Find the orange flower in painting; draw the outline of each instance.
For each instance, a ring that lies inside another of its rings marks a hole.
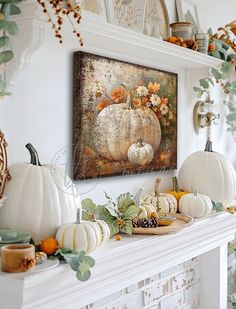
[[[133,98],[133,106],[136,107],[140,107],[142,104],[142,100],[141,102],[140,98]]]
[[[167,105],[168,103],[168,98],[162,98],[161,100],[161,104],[163,104]]]
[[[97,104],[96,108],[98,111],[102,111],[103,109],[109,105],[109,100],[107,99],[105,99],[101,101]]]
[[[160,84],[156,82],[152,83],[151,80],[148,85],[148,89],[150,93],[158,93],[158,92],[160,89]]]
[[[116,103],[124,102],[125,94],[126,94],[124,89],[120,87],[119,87],[115,89],[114,89],[111,94],[111,96],[112,100]]]
[[[142,99],[142,103],[145,105],[148,101],[148,98],[147,97],[143,97]]]

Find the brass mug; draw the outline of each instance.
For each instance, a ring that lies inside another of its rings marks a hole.
[[[36,263],[35,256],[35,248],[33,245],[29,244],[12,244],[10,245],[6,245],[2,247],[1,248],[2,271],[7,272],[15,273],[18,272],[24,272],[34,267]]]

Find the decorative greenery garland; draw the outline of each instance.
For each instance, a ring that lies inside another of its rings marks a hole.
[[[224,102],[228,109],[228,114],[226,118],[226,122],[228,126],[227,131],[231,132],[232,136],[236,134],[236,103],[232,102],[232,96],[236,95],[236,80],[230,82],[230,78],[233,72],[235,72],[236,54],[231,54],[227,56],[227,61],[223,62],[219,68],[214,68],[210,69],[209,73],[209,77],[205,78],[199,80],[199,86],[193,88],[198,98],[202,98],[205,94],[209,101],[210,99],[210,86],[215,86],[218,84],[227,96]]]

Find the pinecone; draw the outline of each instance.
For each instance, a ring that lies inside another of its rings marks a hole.
[[[146,219],[148,218],[141,219],[137,219],[137,218],[132,220],[132,224],[134,228],[138,227],[147,228],[153,228],[158,226],[158,220],[156,218]]]
[[[183,42],[186,44],[186,45],[188,49],[197,50],[198,48],[198,43],[196,41],[189,39],[191,40],[187,40]]]

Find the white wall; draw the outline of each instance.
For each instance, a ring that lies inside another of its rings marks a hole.
[[[28,142],[32,142],[38,150],[42,162],[50,165],[55,155],[71,143],[72,137],[72,52],[79,49],[74,42],[66,42],[63,46],[59,46],[52,33],[46,34],[42,46],[34,53],[28,66],[24,69],[19,71],[12,89],[12,96],[0,102],[0,127],[5,134],[9,144],[9,163],[29,160],[29,156],[24,146]],[[197,72],[190,78],[188,88],[185,83],[185,72],[180,70],[179,91],[179,102],[178,159],[180,165],[190,152],[203,148],[205,140],[205,130],[198,136],[194,133],[192,121],[192,113],[193,105],[196,100],[191,87],[201,75],[207,72]],[[154,179],[157,173],[107,178],[79,182],[78,186],[83,198],[90,197],[99,202],[104,202],[103,190],[114,196],[120,193],[129,191],[134,194],[138,188],[143,187],[148,190],[152,189]],[[231,136],[227,138],[227,149],[224,149],[226,131],[219,126],[216,130],[215,139],[217,143],[215,149],[230,155],[235,146],[232,142]],[[170,20],[174,21],[176,14],[173,0],[166,0],[170,15]],[[172,171],[163,175],[162,189],[170,187]],[[207,5],[206,16],[214,23],[216,15],[212,14],[212,7]],[[215,5],[214,9],[218,12],[218,23],[220,24],[221,9]],[[66,163],[67,153],[61,158],[60,163]],[[20,33],[17,39],[22,40],[25,33]]]

